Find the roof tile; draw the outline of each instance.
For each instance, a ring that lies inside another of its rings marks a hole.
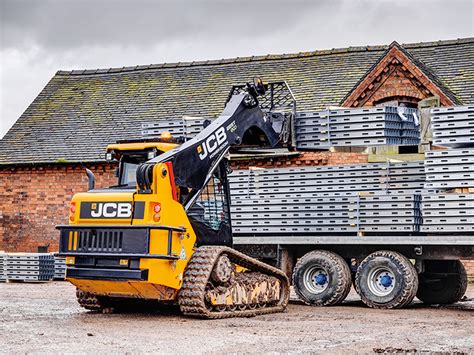
[[[389,46],[366,46],[290,54],[247,57],[186,63],[172,63],[120,68],[65,71],[58,71],[55,75],[0,142],[0,165],[14,164],[103,161],[103,152],[107,144],[120,139],[140,138],[140,126],[142,122],[188,115],[215,117],[221,112],[231,86],[251,80],[253,76],[262,76],[266,81],[283,80],[288,82],[297,100],[299,110],[317,110],[330,105],[337,105],[376,62]],[[424,70],[429,70],[461,103],[474,103],[474,38],[450,41],[410,44],[403,46]]]

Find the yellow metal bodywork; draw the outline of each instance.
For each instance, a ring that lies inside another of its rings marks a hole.
[[[154,168],[153,194],[137,194],[135,197],[135,202],[143,200],[148,208],[145,208],[145,224],[158,224],[166,226],[183,227],[186,229],[186,233],[173,233],[172,248],[172,253],[179,256],[179,260],[173,261],[158,259],[141,259],[140,263],[140,267],[149,270],[149,282],[179,289],[182,284],[184,270],[192,254],[196,240],[196,236],[185,211],[182,205],[173,198],[172,184],[170,181],[170,173],[166,164],[157,164]],[[163,230],[153,230],[150,242],[150,254],[166,254],[168,246],[168,232]],[[160,218],[160,222],[154,222],[153,217],[154,213],[151,204],[157,202],[161,204]],[[141,224],[134,220],[134,225]]]
[[[70,282],[83,291],[101,295],[105,295],[114,297],[131,298],[131,297],[136,298],[165,301],[172,301],[176,299],[178,290],[143,281],[118,281],[96,280],[68,279]]]
[[[173,149],[179,146],[178,144],[166,142],[134,142],[132,143],[123,143],[111,144],[107,146],[107,152],[114,151],[140,151],[148,149],[153,148],[157,149],[158,151],[165,152],[169,150]]]
[[[85,292],[90,292],[100,295],[152,299],[165,301],[175,300],[183,281],[183,273],[195,247],[196,237],[187,215],[181,203],[175,200],[173,188],[172,173],[166,163],[156,164],[153,172],[154,176],[151,194],[139,194],[135,192],[108,192],[104,193],[96,192],[79,193],[73,196],[72,202],[77,206],[75,212],[70,214],[70,225],[92,226],[101,227],[124,225],[158,225],[178,227],[184,227],[187,232],[173,232],[171,253],[179,257],[178,260],[155,259],[145,258],[140,258],[140,269],[148,269],[148,281],[123,281],[91,280],[68,278],[69,281]],[[81,202],[95,202],[137,202],[141,201],[145,203],[144,219],[110,219],[104,218],[80,219]],[[168,231],[152,229],[150,234],[149,254],[168,254]],[[134,150],[145,149],[151,146],[146,143],[133,143],[116,145],[109,145],[108,149],[123,149],[125,144],[127,149]],[[162,143],[153,143],[153,147],[163,151],[174,148],[176,144]],[[152,218],[155,214],[152,207],[157,203],[161,204],[160,218],[157,222]],[[74,251],[77,247],[77,235],[71,233],[68,246]],[[76,260],[72,257],[67,257],[68,266],[73,266]],[[166,148],[160,144],[167,144]]]

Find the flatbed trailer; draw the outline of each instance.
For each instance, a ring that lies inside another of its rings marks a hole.
[[[430,304],[439,303],[444,304],[453,303],[460,300],[466,291],[467,281],[466,271],[459,260],[474,259],[474,234],[445,235],[441,234],[420,234],[412,235],[390,234],[357,235],[351,234],[337,235],[283,235],[261,236],[251,235],[234,237],[235,248],[249,255],[280,267],[291,278],[297,294],[306,304],[328,306],[338,304],[343,301],[352,283],[367,306],[381,308],[396,308],[405,306],[412,301],[415,295],[424,302]],[[335,287],[342,282],[343,286]]]
[[[380,308],[398,308],[409,304],[415,296],[426,303],[452,303],[461,299],[467,287],[467,275],[461,260],[474,259],[474,147],[464,145],[465,137],[457,138],[462,143],[453,147],[462,149],[426,152],[425,161],[397,162],[298,168],[248,169],[228,175],[231,195],[230,208],[234,247],[250,256],[279,267],[290,277],[298,297],[308,304],[325,306],[336,305],[343,301],[353,284],[366,306]],[[317,112],[300,112],[296,110],[296,102],[287,83],[272,83],[269,97],[260,101],[261,109],[275,120],[290,117],[282,130],[290,148],[304,149],[327,149],[333,146],[396,144],[419,145],[420,128],[417,122],[416,109],[402,109],[391,107],[329,109]],[[462,126],[474,119],[474,106],[435,109],[432,121],[438,123],[436,136],[442,139],[445,128],[454,124]],[[188,135],[195,134],[195,120],[185,120],[176,128],[176,122],[155,122],[144,128],[146,133],[152,128],[152,135],[161,134],[163,129]],[[222,208],[219,201],[203,201],[203,207],[217,213]],[[463,187],[459,194],[448,194],[453,187]],[[235,86],[230,94],[244,90],[245,86]],[[420,207],[426,198],[428,212],[422,212]],[[340,135],[344,135],[344,141],[337,140]],[[364,137],[363,142],[358,138],[361,133]],[[384,143],[378,141],[380,134]],[[291,154],[299,154],[292,149]]]

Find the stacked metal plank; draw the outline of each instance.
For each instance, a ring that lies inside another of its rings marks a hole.
[[[407,162],[403,163],[386,163],[298,168],[237,170],[230,174],[232,226],[235,234],[259,233],[323,233],[328,232],[341,233],[358,231],[358,225],[354,223],[351,212],[361,192],[379,195],[387,195],[420,194],[423,188],[424,180],[423,162]],[[385,221],[380,220],[377,215],[369,216],[376,219],[375,224],[383,225]],[[398,225],[402,231],[409,222],[406,220]],[[405,200],[393,198],[394,203],[404,204]]]
[[[0,282],[6,282],[7,278],[6,269],[6,262],[7,258],[5,253],[4,252],[0,252]]]
[[[56,280],[64,280],[66,277],[66,261],[64,257],[60,257],[55,255],[54,258],[54,273],[53,278]]]
[[[460,149],[438,150],[429,151],[425,152],[425,163],[426,179],[427,181],[425,185],[426,188],[437,188],[446,189],[453,188],[474,187],[474,148],[458,148]]]
[[[407,193],[421,193],[425,182],[424,171],[423,161],[412,161],[414,162],[390,163],[381,163],[350,165],[316,167],[261,169],[235,170],[229,178],[231,183],[231,192],[233,200],[254,195],[261,197],[271,196],[298,197],[350,195],[354,195],[354,192],[369,191],[376,193],[402,194]]]
[[[421,212],[420,208],[421,196],[417,194],[401,195],[391,195],[385,194],[383,195],[359,195],[353,205],[351,216],[354,225],[356,225],[359,232],[418,232],[422,223]]]
[[[423,221],[422,232],[474,232],[474,194],[466,194],[446,193],[444,194],[424,195],[422,205]]]
[[[474,147],[474,105],[468,106],[459,106],[435,108],[431,110],[431,124],[433,135],[433,144],[437,146],[448,147]]]
[[[396,107],[377,107],[373,108],[340,109],[311,112],[297,112],[295,124],[297,148],[302,149],[326,149],[333,146],[364,146],[387,145],[418,145],[420,141],[420,132],[415,109],[406,108],[400,109]]]
[[[423,224],[420,231],[428,233],[435,232],[474,232],[474,193],[469,193],[474,191],[474,106],[459,106],[455,107],[436,108],[431,110],[431,123],[433,134],[433,145],[448,147],[448,150],[437,150],[425,152],[426,188],[435,188],[440,191],[435,194],[423,194],[422,205]]]
[[[54,273],[54,259],[53,255],[44,253],[8,253],[6,266],[7,276],[8,280],[23,281],[48,281],[53,279]]]
[[[188,139],[193,137],[199,133],[203,128],[204,123],[205,119],[198,117],[182,117],[184,118],[179,118],[163,120],[158,120],[154,122],[142,124],[142,136],[148,138],[159,138],[163,132],[168,132],[177,137],[181,136]]]

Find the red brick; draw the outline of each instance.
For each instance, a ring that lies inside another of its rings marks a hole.
[[[74,166],[60,167],[52,165],[47,165],[38,167],[22,168],[0,168],[0,250],[35,252],[39,246],[49,246],[50,251],[58,251],[58,232],[54,226],[58,224],[67,223],[69,201],[75,193],[87,190],[87,180],[84,170],[80,165]],[[114,183],[115,179],[114,172],[116,166],[102,165],[96,165],[91,168],[96,173],[96,187],[106,187]]]

